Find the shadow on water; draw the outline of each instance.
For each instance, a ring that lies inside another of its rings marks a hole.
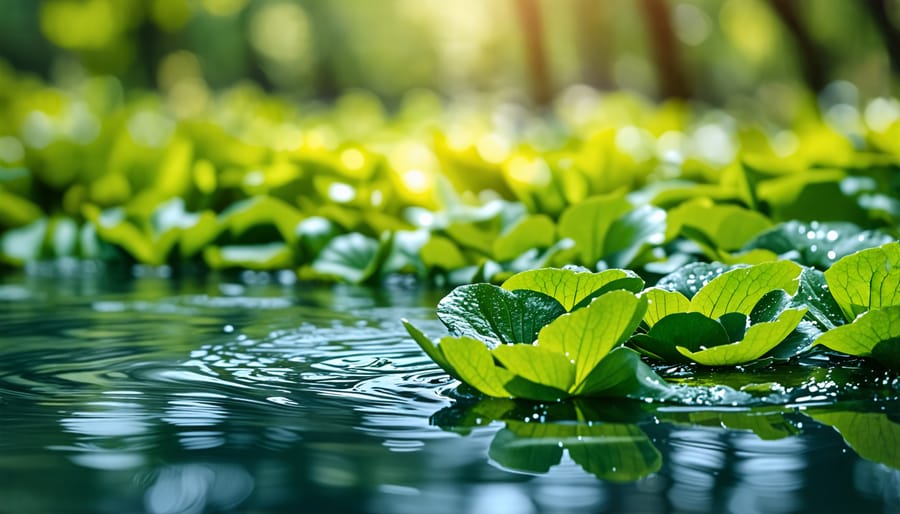
[[[900,507],[900,426],[896,381],[873,384],[852,376],[794,376],[741,388],[739,377],[709,377],[729,384],[736,395],[697,396],[697,405],[679,406],[606,400],[540,404],[474,397],[433,365],[403,331],[398,319],[408,317],[434,334],[442,333],[432,310],[442,293],[392,285],[379,288],[299,285],[271,273],[216,277],[207,280],[173,279],[146,273],[120,279],[82,269],[78,273],[42,272],[0,279],[0,512],[148,512],[158,514],[217,512],[561,512],[579,509],[588,512],[896,512]],[[828,383],[856,384],[852,393]],[[778,397],[787,407],[756,400]],[[749,395],[755,401],[732,406]]]

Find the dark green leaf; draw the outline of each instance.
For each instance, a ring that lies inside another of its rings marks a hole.
[[[825,269],[829,268],[838,259],[860,250],[882,245],[893,240],[892,236],[876,230],[863,230],[853,223],[839,222],[820,223],[815,221],[810,222],[790,221],[781,224],[760,234],[744,246],[744,250],[759,249],[766,249],[805,265]]]
[[[697,262],[688,264],[676,271],[662,278],[657,282],[656,287],[670,291],[678,292],[690,299],[704,286],[712,280],[728,270],[729,268],[722,264],[718,263],[707,263]]]
[[[439,302],[437,309],[438,317],[455,336],[466,336],[481,340],[490,348],[509,343],[532,343],[536,338],[539,330],[566,311],[557,301],[543,293],[527,290],[508,291],[489,284],[472,284],[458,287]]]

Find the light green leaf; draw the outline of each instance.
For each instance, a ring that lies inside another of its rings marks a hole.
[[[825,277],[834,298],[844,313],[847,320],[852,320],[865,311],[889,306],[900,305],[900,242],[892,242],[882,246],[865,250],[849,255],[838,261],[825,272]]]
[[[624,289],[637,293],[643,286],[643,281],[632,272],[627,270],[614,269],[593,273],[589,271],[578,271],[571,269],[548,268],[527,271],[516,274],[503,283],[502,287],[507,290],[530,290],[543,293],[557,300],[567,311],[571,311],[575,306],[604,288],[616,282]],[[620,282],[624,279],[631,279]]]
[[[561,237],[570,238],[575,241],[583,265],[593,267],[609,252],[606,247],[606,239],[611,226],[615,220],[631,209],[630,203],[620,194],[592,197],[571,206],[563,212],[559,220],[559,233]]]
[[[293,254],[287,244],[282,242],[274,242],[269,244],[247,245],[210,246],[203,250],[204,260],[211,269],[242,268],[263,270],[276,269],[285,269],[291,267],[293,260]]]
[[[429,269],[437,269],[448,271],[460,269],[466,266],[468,262],[458,246],[450,239],[435,235],[432,235],[428,242],[420,249],[420,256],[424,265]]]
[[[816,340],[816,344],[824,346],[838,352],[856,356],[869,356],[878,343],[900,338],[900,305],[869,311],[861,315],[850,324],[844,325],[828,331]]]
[[[480,340],[489,348],[511,343],[533,343],[539,330],[565,312],[559,302],[540,292],[525,290],[508,291],[490,284],[472,284],[458,287],[440,301],[437,307],[438,318],[447,326],[453,335],[466,336]]]
[[[358,233],[351,233],[335,237],[329,241],[312,264],[313,269],[320,274],[338,277],[349,282],[359,284],[367,281],[374,277],[389,253],[391,246],[391,235],[383,237],[381,241],[370,238]]]
[[[805,314],[806,308],[785,310],[775,321],[758,323],[751,326],[741,342],[717,346],[697,351],[692,351],[682,346],[676,348],[683,355],[701,364],[709,366],[724,366],[741,364],[751,362],[758,359],[777,346],[795,329]]]
[[[658,288],[651,288],[641,294],[648,299],[648,307],[643,320],[648,324],[649,327],[653,327],[659,320],[671,314],[689,311],[691,303],[689,299],[679,292],[665,290]]]
[[[512,373],[535,383],[557,389],[565,393],[569,391],[575,381],[575,365],[562,354],[542,347],[522,344],[502,345],[493,350],[493,356],[507,369]]]
[[[729,251],[738,250],[752,238],[770,227],[771,223],[767,217],[757,212],[734,205],[716,205],[706,199],[696,199],[669,210],[668,215],[667,240],[674,239],[679,232],[694,237],[696,233],[708,244],[716,249]]]
[[[252,227],[262,225],[274,225],[285,242],[293,243],[296,237],[296,228],[303,218],[303,214],[297,209],[285,202],[274,197],[262,196],[255,196],[232,204],[221,213],[219,220],[220,230],[228,230],[234,238],[246,232]]]
[[[480,341],[467,337],[445,337],[440,340],[439,345],[449,365],[455,370],[462,381],[487,395],[497,397],[507,397],[514,396],[504,386],[515,377],[507,370],[495,365],[493,356],[486,346]]]
[[[675,396],[669,385],[661,378],[646,364],[642,361],[638,353],[628,348],[620,347],[612,350],[573,392],[573,396],[596,396],[625,397],[644,400],[649,399],[665,400]]]
[[[809,308],[806,318],[813,322],[818,329],[823,332],[845,323],[844,317],[841,309],[835,300],[830,291],[823,272],[813,269],[807,268],[801,273],[800,282],[797,294],[792,302],[792,306],[805,306]]]
[[[632,338],[630,344],[638,349],[667,362],[689,362],[675,349],[683,347],[692,351],[700,351],[704,349],[729,344],[730,340],[725,327],[718,321],[696,312],[677,312],[669,315],[659,320],[646,335],[639,335]]]
[[[556,239],[555,235],[556,227],[552,219],[542,214],[525,216],[509,229],[500,235],[493,243],[493,258],[499,261],[513,260],[525,252],[533,248],[546,248],[552,246]]]
[[[691,309],[712,318],[718,318],[724,314],[738,312],[749,315],[752,310],[763,296],[771,291],[779,289],[795,294],[799,285],[799,278],[802,268],[795,263],[788,261],[776,261],[752,266],[735,268],[717,277],[700,289],[691,301]]]
[[[576,387],[590,374],[601,360],[616,346],[622,343],[631,335],[643,316],[646,309],[646,299],[637,297],[628,291],[619,290],[607,293],[595,299],[589,306],[561,316],[541,330],[537,339],[537,346],[558,353],[575,362],[576,369],[575,378]]]
[[[648,205],[644,205],[629,212],[614,221],[609,228],[604,243],[604,259],[611,267],[624,267],[633,265],[644,249],[654,245],[662,244],[665,240],[666,220],[666,212],[662,209]]]

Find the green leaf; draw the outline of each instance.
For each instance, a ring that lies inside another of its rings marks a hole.
[[[262,225],[273,225],[285,242],[293,243],[296,237],[296,227],[303,219],[303,214],[297,209],[285,202],[276,198],[265,196],[255,196],[232,204],[221,213],[219,220],[220,230],[228,230],[235,239],[246,232],[252,227]]]
[[[824,346],[838,352],[856,356],[870,356],[877,346],[884,342],[888,342],[893,345],[897,344],[896,339],[900,338],[900,305],[885,308],[869,311],[861,315],[850,324],[844,325],[828,331],[816,340],[816,344]],[[887,364],[891,363],[890,352],[886,346],[878,352],[888,356]]]
[[[775,321],[758,323],[750,327],[742,341],[734,343],[694,351],[682,346],[676,348],[683,355],[701,364],[709,366],[724,366],[742,364],[758,359],[777,346],[796,328],[806,312],[806,308],[785,310]]]
[[[559,220],[559,236],[574,240],[583,264],[590,267],[595,267],[597,262],[609,253],[605,243],[610,228],[616,219],[631,210],[631,205],[621,194],[592,197],[571,206],[564,211]]]
[[[747,315],[737,312],[724,314],[719,317],[718,321],[727,333],[728,340],[731,342],[737,342],[743,339],[750,323],[749,317]]]
[[[540,330],[537,339],[537,346],[560,354],[574,362],[576,368],[575,375],[576,387],[590,374],[601,360],[616,346],[622,343],[631,335],[643,316],[646,308],[646,299],[637,297],[628,291],[619,290],[607,293],[597,298],[587,307],[561,316]]]
[[[662,278],[657,283],[655,287],[669,291],[678,292],[690,300],[703,287],[720,275],[726,272],[729,268],[719,263],[707,263],[698,262],[688,264]]]
[[[667,362],[689,362],[676,348],[682,347],[694,351],[701,351],[706,348],[730,344],[730,340],[727,331],[720,322],[697,312],[682,312],[668,315],[654,324],[645,336],[636,336],[632,339],[631,344],[641,350],[646,349],[649,354],[657,356]]]
[[[900,305],[900,242],[893,242],[882,246],[865,250],[849,255],[838,261],[824,273],[832,295],[844,313],[847,320],[852,320],[867,310],[891,306]]]
[[[468,263],[465,257],[458,247],[452,240],[436,235],[432,235],[428,242],[420,249],[420,256],[424,265],[429,269],[436,269],[448,271],[464,268]]]
[[[665,240],[666,220],[666,212],[662,209],[648,205],[644,205],[627,213],[614,221],[609,227],[604,243],[605,260],[610,267],[619,268],[633,265],[644,249],[654,245],[662,244]]]
[[[509,343],[533,343],[540,329],[565,312],[562,306],[554,299],[540,292],[525,290],[508,291],[490,284],[473,284],[458,287],[440,301],[437,308],[437,315],[454,335],[479,339],[490,348]]]
[[[521,344],[514,345],[500,345],[494,349],[493,356],[509,371],[532,382],[554,388],[562,392],[564,397],[575,381],[575,365],[564,355],[543,347]]]
[[[841,412],[817,411],[806,412],[810,417],[837,430],[849,445],[862,457],[868,460],[886,465],[895,469],[900,469],[900,425],[891,419],[886,413],[867,413],[847,411]]]
[[[358,233],[351,233],[335,237],[329,241],[312,264],[313,269],[320,274],[338,277],[349,282],[357,284],[366,282],[375,276],[389,253],[391,246],[390,235],[380,241],[370,238]]]
[[[751,266],[735,268],[717,277],[700,289],[691,301],[691,310],[702,313],[711,318],[717,318],[727,313],[738,312],[749,315],[759,301],[772,290],[781,289],[791,294],[796,293],[802,268],[795,263],[788,261],[778,261]]]
[[[761,298],[753,308],[749,315],[750,323],[753,324],[775,320],[781,313],[792,305],[793,301],[793,297],[781,289],[768,292]]]
[[[712,245],[714,249],[730,251],[738,250],[752,238],[771,226],[770,220],[758,212],[733,205],[716,205],[705,199],[696,199],[669,210],[668,217],[667,240],[673,239],[679,232],[695,239],[699,236],[705,243]]]
[[[293,254],[287,244],[282,242],[274,242],[269,244],[212,246],[206,248],[203,253],[205,262],[213,269],[238,268],[265,270],[290,268],[293,263]]]
[[[614,269],[602,271],[598,273],[568,269],[547,268],[527,271],[515,275],[503,283],[502,287],[507,290],[530,290],[543,293],[557,300],[567,311],[571,311],[579,304],[585,300],[610,290],[607,286],[628,290],[637,293],[643,288],[643,281],[633,272],[626,270]]]
[[[576,396],[594,396],[625,397],[644,400],[649,399],[667,400],[675,396],[669,385],[661,378],[646,364],[642,361],[638,353],[628,348],[620,347],[612,350],[572,393]]]
[[[506,261],[515,259],[520,255],[533,248],[546,248],[552,246],[555,241],[556,226],[548,216],[542,214],[525,216],[509,229],[500,235],[493,243],[493,257],[499,261]]]
[[[514,375],[506,369],[496,366],[492,354],[481,341],[467,337],[445,337],[440,340],[439,345],[448,364],[455,370],[462,381],[487,395],[497,397],[507,397],[514,396],[504,386],[513,379]]]
[[[876,230],[863,230],[855,224],[843,222],[821,223],[814,221],[808,223],[797,221],[787,221],[760,234],[745,245],[743,250],[766,249],[805,265],[825,269],[829,268],[835,261],[857,251],[885,244],[893,240],[892,236]]]
[[[805,268],[801,274],[798,291],[793,300],[792,306],[806,306],[810,309],[805,317],[813,322],[818,329],[823,332],[845,323],[844,316],[841,309],[830,292],[824,273],[815,269]]]
[[[644,321],[649,327],[653,327],[659,320],[671,314],[686,312],[690,310],[690,300],[682,294],[676,291],[669,291],[658,288],[652,288],[643,292],[641,295],[647,297],[648,303],[648,307],[644,317]]]

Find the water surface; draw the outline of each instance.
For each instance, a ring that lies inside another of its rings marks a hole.
[[[443,333],[432,308],[443,294],[399,283],[376,288],[296,284],[289,275],[249,273],[180,280],[144,270],[137,273],[99,272],[83,265],[68,268],[44,267],[0,277],[0,513],[143,512],[158,514],[217,512],[529,513],[548,512],[724,512],[747,513],[900,512],[900,413],[897,380],[889,375],[859,378],[851,368],[829,375],[797,373],[763,391],[711,390],[692,405],[648,405],[635,402],[592,401],[547,405],[481,398],[471,394],[433,365],[404,332],[398,320],[405,316],[434,336]],[[840,384],[855,379],[852,391]]]

